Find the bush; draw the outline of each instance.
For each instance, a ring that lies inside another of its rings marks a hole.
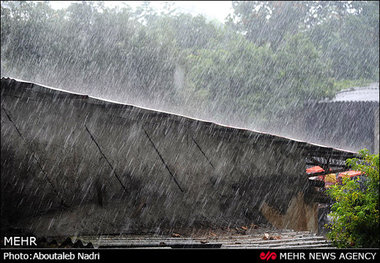
[[[360,158],[347,159],[346,164],[354,170],[361,171],[366,174],[354,179],[344,178],[341,185],[335,185],[327,191],[334,201],[329,215],[331,218],[331,223],[326,226],[328,229],[327,237],[332,240],[334,245],[340,248],[349,247],[364,247],[368,248],[373,247],[379,248],[379,239],[380,235],[379,228],[379,155],[371,155],[366,149],[360,151]]]

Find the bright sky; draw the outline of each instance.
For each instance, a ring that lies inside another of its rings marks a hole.
[[[193,15],[202,14],[206,17],[210,19],[216,19],[220,21],[220,22],[224,22],[224,20],[229,13],[232,13],[232,1],[169,1],[170,3],[174,3],[174,7],[179,11],[185,13],[189,13]],[[51,6],[56,9],[64,8],[70,5],[71,1],[50,1]],[[112,7],[120,5],[121,6],[123,2],[121,1],[104,1],[105,5]],[[165,1],[152,1],[151,6],[158,9],[164,5]],[[142,1],[125,1],[125,3],[134,8],[142,4]]]

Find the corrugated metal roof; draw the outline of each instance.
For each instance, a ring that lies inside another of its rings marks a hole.
[[[373,83],[366,87],[353,87],[349,89],[343,90],[336,94],[336,96],[330,101],[333,102],[349,101],[356,102],[379,102],[379,83]]]
[[[295,231],[287,229],[282,230],[258,227],[258,228],[248,227],[245,231],[241,232],[238,228],[226,230],[211,229],[203,230],[203,233],[184,234],[184,235],[177,234],[173,235],[167,234],[143,234],[139,235],[125,234],[116,234],[112,235],[103,234],[96,236],[89,236],[83,235],[67,237],[63,236],[38,237],[36,243],[39,248],[118,248],[129,249],[133,248],[142,249],[160,249],[183,248],[210,248],[233,249],[253,249],[264,248],[268,249],[301,248],[332,248],[332,243],[323,236],[307,231]]]
[[[225,231],[225,232],[212,235],[208,234],[196,236],[185,236],[179,235],[176,237],[161,235],[135,235],[99,236],[95,237],[91,236],[84,236],[78,237],[85,243],[90,243],[97,248],[187,248],[210,248],[233,249],[246,249],[269,248],[273,249],[286,248],[321,248],[332,247],[332,243],[325,238],[307,231],[277,230],[265,229],[260,229],[247,230],[244,234],[234,233],[233,229],[231,232]]]

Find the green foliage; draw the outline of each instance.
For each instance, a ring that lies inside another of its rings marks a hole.
[[[337,247],[374,247],[378,248],[380,244],[379,215],[379,155],[370,155],[367,149],[360,151],[360,159],[356,158],[347,160],[347,164],[354,170],[361,171],[366,174],[358,179],[354,179],[344,178],[342,185],[336,185],[327,191],[335,202],[332,207],[332,212],[329,214],[333,220],[328,227],[330,231],[327,235]]]
[[[378,47],[379,43],[379,1],[305,1],[301,2],[295,1],[233,1],[234,13],[229,16],[228,24],[238,31],[244,34],[248,40],[260,46],[268,44],[275,50],[286,41],[285,36],[297,34],[301,32],[308,34],[315,47],[324,54],[324,58],[332,64],[332,76],[336,79],[370,79],[378,81],[379,77],[378,65],[379,57]]]
[[[2,68],[2,74],[7,74],[21,78],[43,82],[49,85],[68,87],[73,85],[81,87],[88,92],[98,93],[100,87],[109,87],[109,90],[103,90],[103,96],[113,89],[113,96],[117,95],[118,99],[124,99],[128,97],[139,98],[143,96],[145,100],[149,101],[161,95],[169,100],[173,91],[172,76],[174,72],[176,54],[170,42],[162,42],[142,24],[138,21],[139,17],[127,8],[115,9],[106,8],[99,2],[74,2],[65,10],[53,10],[48,3],[22,2],[15,3],[11,2],[1,8],[6,18],[1,20],[9,30],[2,31],[2,62],[5,61],[7,67]]]
[[[315,26],[309,33],[312,40],[321,50],[324,50],[325,56],[331,59],[333,72],[333,76],[338,80],[345,79],[370,79],[378,81],[379,75],[378,67],[379,55],[378,47],[379,45],[379,2],[369,2],[353,3],[356,8],[356,12],[350,13],[346,12],[340,15],[336,15],[323,23]]]
[[[247,39],[260,46],[269,43],[274,50],[284,41],[285,35],[298,33],[301,27],[304,27],[306,23],[305,19],[309,8],[309,3],[305,2],[304,3],[281,1],[233,1],[234,14],[230,18],[229,23],[241,32],[246,32]]]
[[[254,118],[256,122],[264,122],[268,119],[275,118],[279,112],[283,112],[298,105],[304,100],[313,99],[319,99],[327,96],[331,93],[332,85],[328,78],[329,68],[321,59],[321,55],[306,36],[302,33],[286,37],[286,42],[278,48],[275,52],[268,46],[259,47],[241,37],[237,38],[221,48],[201,50],[195,55],[190,55],[188,59],[190,66],[188,78],[197,89],[207,91],[209,100],[217,101],[217,106],[209,105],[225,115],[231,114],[243,121]]]

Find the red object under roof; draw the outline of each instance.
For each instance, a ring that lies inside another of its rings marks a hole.
[[[307,174],[312,174],[324,172],[325,170],[319,166],[314,166],[310,168],[307,168],[306,170]]]
[[[359,171],[349,170],[351,171],[342,172],[338,174],[338,177],[351,177],[358,176],[363,174],[363,172]]]

